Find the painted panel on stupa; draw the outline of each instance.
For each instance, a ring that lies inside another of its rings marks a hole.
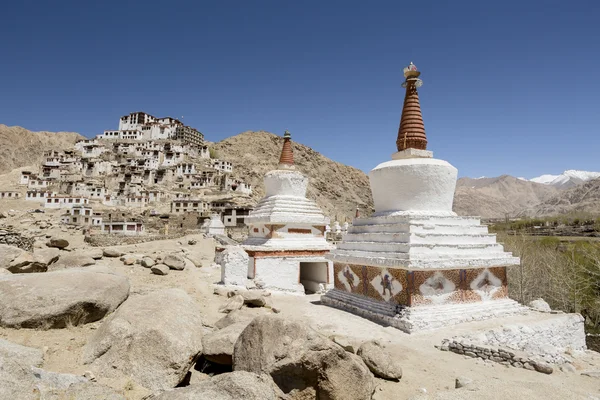
[[[364,294],[363,285],[361,276],[362,272],[361,271],[362,267],[354,265],[342,264],[334,263],[334,287],[337,289],[356,294]]]
[[[441,271],[416,271],[412,272],[411,303],[412,306],[456,303],[462,302],[462,294],[460,289],[461,285],[461,275],[460,270],[445,270]]]
[[[336,263],[334,266],[334,284],[335,288],[344,291],[365,296],[378,301],[395,304],[408,304],[408,284],[406,276],[406,271],[399,269],[392,269],[377,267],[342,264]]]
[[[486,301],[508,297],[508,293],[506,271],[506,267],[493,267],[491,268],[486,268],[466,270],[465,277],[466,283],[464,293],[464,302]]]

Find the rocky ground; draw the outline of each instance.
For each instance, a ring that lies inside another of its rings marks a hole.
[[[178,239],[102,249],[86,247],[79,232],[45,222],[46,214],[18,214],[4,219],[7,224],[30,218],[28,232],[40,231],[31,256],[4,247],[0,249],[2,269],[0,288],[0,398],[139,399],[239,398],[258,399],[362,398],[385,399],[496,399],[500,398],[583,399],[600,398],[600,357],[592,352],[573,355],[571,370],[555,368],[551,375],[478,360],[435,348],[445,338],[463,334],[466,327],[409,335],[319,303],[319,295],[305,296],[270,294],[257,291],[235,293],[218,284],[221,270],[214,263],[214,241],[199,234]],[[502,325],[502,320],[470,325],[479,329]],[[6,268],[19,272],[34,270],[47,272],[9,273]]]

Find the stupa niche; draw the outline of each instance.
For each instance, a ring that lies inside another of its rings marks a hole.
[[[333,273],[332,262],[323,257],[333,248],[326,240],[324,234],[329,221],[323,214],[315,202],[306,198],[308,178],[295,169],[290,133],[286,131],[282,151],[277,169],[266,173],[264,180],[266,194],[244,220],[249,229],[249,238],[242,244],[250,258],[247,277],[260,283],[263,288],[304,293],[319,293],[333,287]]]
[[[422,329],[430,329],[461,322],[523,312],[524,308],[508,298],[506,267],[519,264],[519,259],[506,252],[477,217],[459,217],[452,210],[457,174],[457,169],[447,162],[433,158],[433,153],[426,150],[427,141],[418,100],[417,87],[421,86],[420,73],[412,63],[404,71],[406,93],[397,142],[398,152],[392,155],[392,160],[381,163],[370,172],[369,177],[376,212],[369,218],[355,218],[343,240],[327,257],[334,262],[334,288],[321,298],[324,303],[360,314],[410,332]]]

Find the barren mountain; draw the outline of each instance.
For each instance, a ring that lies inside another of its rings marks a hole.
[[[9,127],[0,123],[0,174],[9,172],[15,168],[32,165],[38,165],[42,160],[43,152],[47,150],[63,150],[70,149],[75,142],[86,138],[79,134],[72,132],[48,132],[44,131],[36,132],[30,131],[24,128],[16,126]]]
[[[327,216],[343,221],[345,216],[350,221],[358,204],[362,214],[371,213],[373,204],[368,179],[365,173],[357,169],[331,160],[310,148],[301,144],[293,142],[294,161],[298,170],[310,178],[307,197],[315,200]],[[248,131],[219,142],[211,146],[216,150],[218,158],[234,162],[234,175],[253,185],[253,198],[258,199],[264,196],[264,189],[263,178],[265,173],[276,168],[282,148],[283,139],[276,135],[262,131]]]
[[[555,187],[520,179],[507,175],[494,178],[481,178],[477,179],[467,178],[460,178],[457,183],[457,187],[454,199],[454,211],[461,215],[475,215],[487,218],[503,218],[507,215],[514,216],[526,209],[534,206],[548,199],[560,191]]]
[[[600,214],[600,178],[589,181],[559,192],[555,195],[547,199],[540,204],[528,208],[520,214],[523,216],[547,216],[572,213],[576,212]]]

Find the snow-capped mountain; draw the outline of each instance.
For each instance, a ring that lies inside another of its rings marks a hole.
[[[561,189],[568,188],[593,179],[600,178],[600,172],[596,172],[572,170],[568,170],[559,175],[553,175],[547,174],[534,178],[530,179],[530,181],[547,185],[550,185]]]

